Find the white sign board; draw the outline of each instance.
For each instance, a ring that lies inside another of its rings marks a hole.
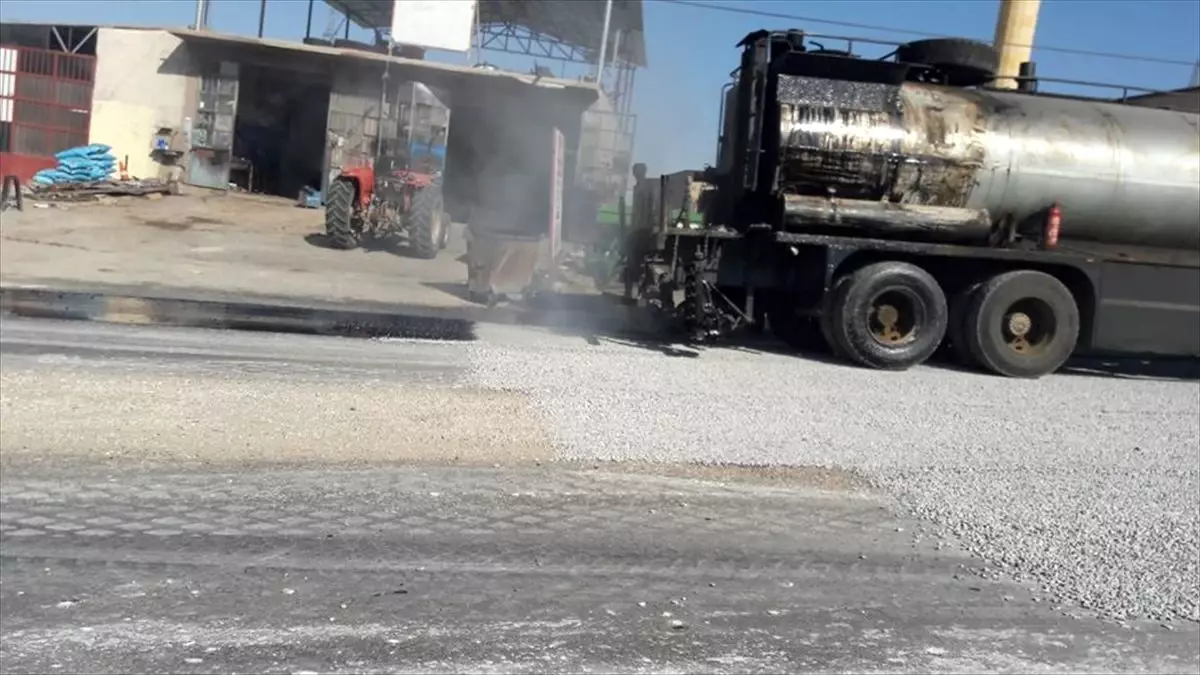
[[[476,0],[394,0],[391,29],[391,40],[396,43],[424,48],[460,52],[470,51],[476,8]]]

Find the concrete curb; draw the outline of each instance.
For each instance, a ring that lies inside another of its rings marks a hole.
[[[448,308],[401,305],[342,305],[326,301],[302,304],[294,299],[208,298],[167,296],[163,293],[130,292],[116,289],[82,290],[34,286],[0,285],[0,310],[13,316],[126,324],[209,328],[370,338],[388,337],[463,341],[475,339],[475,324],[480,323],[539,326],[583,335],[602,331],[612,334],[627,333],[619,315],[598,316],[593,312],[557,309],[533,310],[508,306]]]

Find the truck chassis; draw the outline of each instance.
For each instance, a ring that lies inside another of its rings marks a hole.
[[[1056,370],[1073,354],[1139,354],[1200,357],[1200,255],[1190,251],[1110,249],[1100,244],[1062,242],[1054,251],[967,246],[773,231],[769,226],[737,232],[672,226],[632,232],[627,249],[626,296],[666,319],[690,340],[712,342],[742,331],[768,328],[792,347],[805,348],[822,345],[839,357],[873,369],[904,369],[923,362],[944,345],[961,364],[1012,377],[1036,377]]]

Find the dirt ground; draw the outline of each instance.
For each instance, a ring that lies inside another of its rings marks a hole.
[[[41,206],[27,199],[24,212],[5,211],[0,219],[0,283],[10,284],[78,287],[92,285],[141,287],[159,292],[175,290],[226,295],[269,295],[302,301],[396,303],[444,308],[467,306],[464,226],[455,224],[449,245],[436,260],[417,260],[401,248],[345,251],[327,248],[323,239],[323,210],[299,208],[292,200],[241,194],[202,194],[194,192],[160,198],[124,197],[88,203]]]

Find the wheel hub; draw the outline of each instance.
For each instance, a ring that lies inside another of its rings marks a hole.
[[[1015,337],[1023,337],[1027,335],[1032,327],[1032,319],[1026,314],[1022,312],[1013,312],[1007,318],[1008,329]]]
[[[1021,311],[1012,311],[1005,318],[1005,325],[1009,338],[1008,343],[1013,350],[1019,353],[1024,353],[1030,351],[1032,346],[1029,338],[1034,326],[1034,322],[1030,315]]]
[[[901,341],[905,334],[899,329],[898,325],[901,315],[900,311],[895,306],[888,304],[882,304],[877,308],[876,317],[881,327],[877,332],[880,339],[884,341],[893,343]]]

